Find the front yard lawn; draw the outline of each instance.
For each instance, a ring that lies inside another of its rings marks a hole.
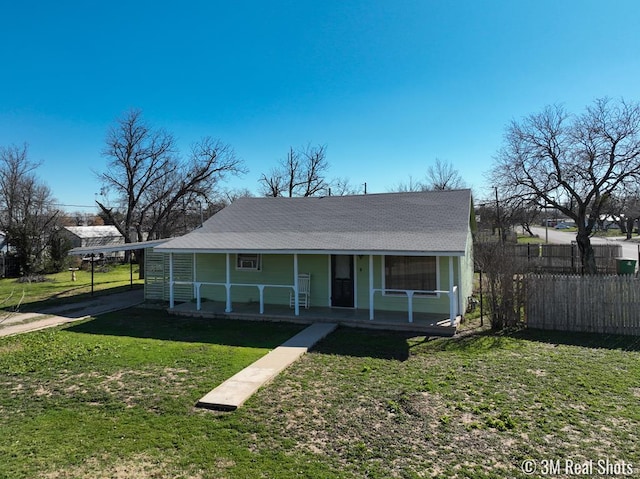
[[[18,309],[22,312],[31,311],[37,311],[43,307],[56,306],[62,303],[66,304],[91,299],[91,272],[86,270],[78,270],[76,274],[76,281],[71,281],[71,273],[67,271],[53,274],[42,275],[43,282],[21,280],[14,278],[0,278],[0,317],[3,310],[11,312]],[[110,265],[96,268],[94,275],[94,295],[107,294],[119,291],[126,291],[130,289],[131,273],[129,265]],[[134,271],[133,287],[142,288],[145,280],[138,279],[137,265]]]
[[[164,312],[132,309],[71,326],[0,339],[0,477],[23,478],[247,478],[528,477],[520,470],[523,460],[597,461],[604,460],[632,463],[634,475],[640,471],[640,442],[637,432],[640,421],[640,338],[582,336],[528,332],[510,335],[483,335],[431,340],[406,334],[340,328],[254,396],[238,411],[226,413],[196,409],[193,404],[206,392],[300,330],[302,326],[267,323],[195,320],[167,317]]]

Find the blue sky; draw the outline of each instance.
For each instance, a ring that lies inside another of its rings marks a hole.
[[[577,113],[596,98],[607,96],[638,101],[640,78],[640,1],[628,0],[391,1],[117,1],[26,1],[4,3],[0,33],[0,145],[29,143],[31,159],[44,162],[38,172],[62,205],[92,205],[100,185],[91,171],[103,171],[107,162],[101,153],[107,128],[129,108],[140,108],[149,122],[174,133],[183,152],[203,135],[212,136],[232,145],[250,172],[227,185],[258,191],[258,177],[285,156],[290,146],[326,144],[332,176],[348,177],[353,184],[367,183],[369,192],[384,192],[410,177],[421,179],[436,157],[451,162],[479,197],[489,196],[483,174],[490,168],[508,122],[558,102]]]

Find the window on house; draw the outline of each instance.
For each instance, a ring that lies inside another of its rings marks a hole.
[[[389,256],[385,256],[385,289],[433,291],[438,289],[437,272],[437,257],[431,257]]]
[[[261,255],[257,254],[237,254],[236,258],[236,269],[240,270],[261,271]]]

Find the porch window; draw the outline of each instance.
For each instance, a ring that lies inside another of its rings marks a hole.
[[[236,254],[236,270],[261,271],[261,255],[257,254]]]
[[[412,290],[433,291],[438,289],[437,272],[437,257],[431,257],[391,256],[386,256],[384,272],[385,280],[385,289],[400,290]],[[436,294],[422,293],[416,293],[430,296]]]

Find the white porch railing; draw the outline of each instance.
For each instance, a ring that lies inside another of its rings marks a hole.
[[[379,292],[383,294],[406,294],[407,298],[408,322],[413,323],[413,299],[416,294],[421,295],[425,294],[429,295],[440,294],[446,294],[449,296],[450,316],[450,325],[453,326],[458,315],[458,286],[453,286],[451,290],[434,290],[430,291],[422,290],[411,290],[389,289],[374,288],[370,289],[370,302],[369,307],[370,315],[369,319],[374,321],[374,299],[375,293]]]
[[[206,282],[174,281],[173,280],[171,289],[173,289],[173,285],[193,285],[195,291],[196,307],[199,312],[201,309],[201,295],[200,290],[202,285],[211,286],[221,286],[226,288],[226,303],[225,312],[232,312],[231,297],[231,287],[254,287],[258,288],[259,294],[259,300],[260,314],[264,314],[264,289],[268,287],[271,288],[287,288],[293,290],[295,294],[295,285],[289,285],[257,284],[231,283]],[[170,300],[170,307],[173,308],[174,306],[173,300]]]
[[[458,286],[453,286],[451,290],[408,290],[375,288],[370,290],[369,319],[374,320],[375,311],[374,306],[374,299],[375,293],[392,294],[405,294],[407,297],[407,304],[408,322],[413,324],[414,295],[423,295],[446,294],[449,298],[449,303],[450,325],[455,326],[455,320],[459,314],[458,307]],[[296,294],[294,285],[253,284],[237,283],[203,282],[181,281],[170,282],[170,291],[173,292],[173,285],[191,285],[194,287],[197,311],[201,311],[201,285],[226,287],[226,303],[225,312],[232,312],[231,295],[231,287],[256,287],[259,292],[259,310],[260,314],[264,314],[264,292],[265,288],[281,288],[290,289]],[[170,308],[174,308],[173,294],[170,294]],[[296,308],[296,315],[298,315],[298,308]]]

